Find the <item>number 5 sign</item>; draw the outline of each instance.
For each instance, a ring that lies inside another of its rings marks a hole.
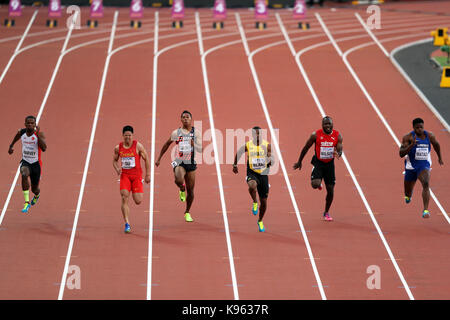
[[[184,18],[184,1],[182,0],[173,0],[172,12],[171,12],[173,20],[174,19],[180,19]]]
[[[304,0],[296,0],[293,11],[293,18],[296,19],[304,19],[306,16],[306,8]]]
[[[20,0],[10,0],[9,5],[9,16],[21,16],[21,4]]]

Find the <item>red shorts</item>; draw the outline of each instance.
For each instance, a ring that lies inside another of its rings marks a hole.
[[[142,176],[140,175],[131,175],[122,173],[120,177],[120,190],[128,190],[129,192],[136,193],[143,193],[143,189]]]

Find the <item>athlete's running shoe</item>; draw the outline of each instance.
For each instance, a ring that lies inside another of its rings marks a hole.
[[[188,214],[187,211],[184,216],[185,217],[185,221],[188,222],[192,222],[194,221],[191,216],[189,212]]]
[[[404,197],[405,199],[406,204],[410,203],[411,201],[411,197],[406,196]]]
[[[258,226],[259,232],[265,232],[265,228],[262,221],[258,221],[258,224],[257,222]]]
[[[23,213],[28,213],[30,207],[30,203],[29,202],[25,202],[23,209],[20,211]]]
[[[253,215],[257,215],[258,211],[258,203],[253,203],[252,209],[252,213]]]
[[[180,189],[179,193],[179,197],[181,202],[185,202],[186,200],[186,191],[181,191]],[[185,186],[185,184],[182,185]]]
[[[34,205],[38,202],[40,195],[34,195],[34,196],[31,202],[31,205]]]
[[[425,218],[429,218],[430,216],[430,212],[428,210],[424,210],[422,214],[422,217]]]
[[[323,216],[323,219],[326,221],[333,221],[333,218],[330,216],[328,212],[325,212]]]

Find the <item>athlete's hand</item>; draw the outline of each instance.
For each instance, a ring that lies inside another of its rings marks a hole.
[[[9,147],[8,154],[12,154],[14,151],[15,150],[11,147]]]
[[[119,176],[121,175],[122,171],[122,169],[120,168],[116,168],[116,171]]]
[[[155,165],[157,168],[160,164],[160,160],[156,160]]]
[[[35,130],[36,134],[37,133],[40,131],[40,127],[36,125]]]
[[[145,177],[145,181],[148,185],[150,182],[150,175],[148,174],[147,173]]]
[[[296,169],[301,170],[302,166],[302,163],[301,162],[297,162],[293,165],[293,169],[296,170]]]
[[[238,172],[238,166],[234,166],[233,164],[233,173],[237,174]]]
[[[444,164],[442,160],[443,159],[440,159],[438,160],[440,165],[443,165]]]
[[[334,149],[334,154],[335,158],[337,158],[339,160],[341,156],[339,154],[336,149],[335,151]]]

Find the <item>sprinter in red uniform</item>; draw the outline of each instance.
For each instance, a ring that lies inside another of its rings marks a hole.
[[[333,123],[331,118],[327,116],[322,119],[322,128],[312,133],[310,137],[307,141],[301,152],[298,162],[294,164],[293,168],[301,170],[302,165],[302,161],[308,151],[313,144],[315,144],[315,154],[311,161],[313,168],[311,176],[311,184],[314,189],[322,189],[321,183],[323,178],[327,191],[325,210],[323,216],[324,220],[329,221],[333,221],[329,213],[330,208],[333,200],[335,180],[335,173],[334,158],[337,157],[339,159],[342,154],[343,144],[343,139],[339,132],[333,129]]]
[[[129,208],[128,201],[131,192],[132,194],[134,202],[138,205],[142,202],[143,196],[142,170],[140,162],[140,159],[144,159],[146,172],[145,177],[145,182],[150,183],[150,175],[149,171],[150,167],[147,153],[142,144],[133,139],[133,135],[134,129],[130,126],[125,126],[123,129],[123,142],[122,142],[114,148],[113,166],[120,178],[120,190],[122,201],[121,209],[125,223],[125,233],[131,232],[131,228],[129,222]],[[118,164],[119,158],[121,159],[121,165]]]

